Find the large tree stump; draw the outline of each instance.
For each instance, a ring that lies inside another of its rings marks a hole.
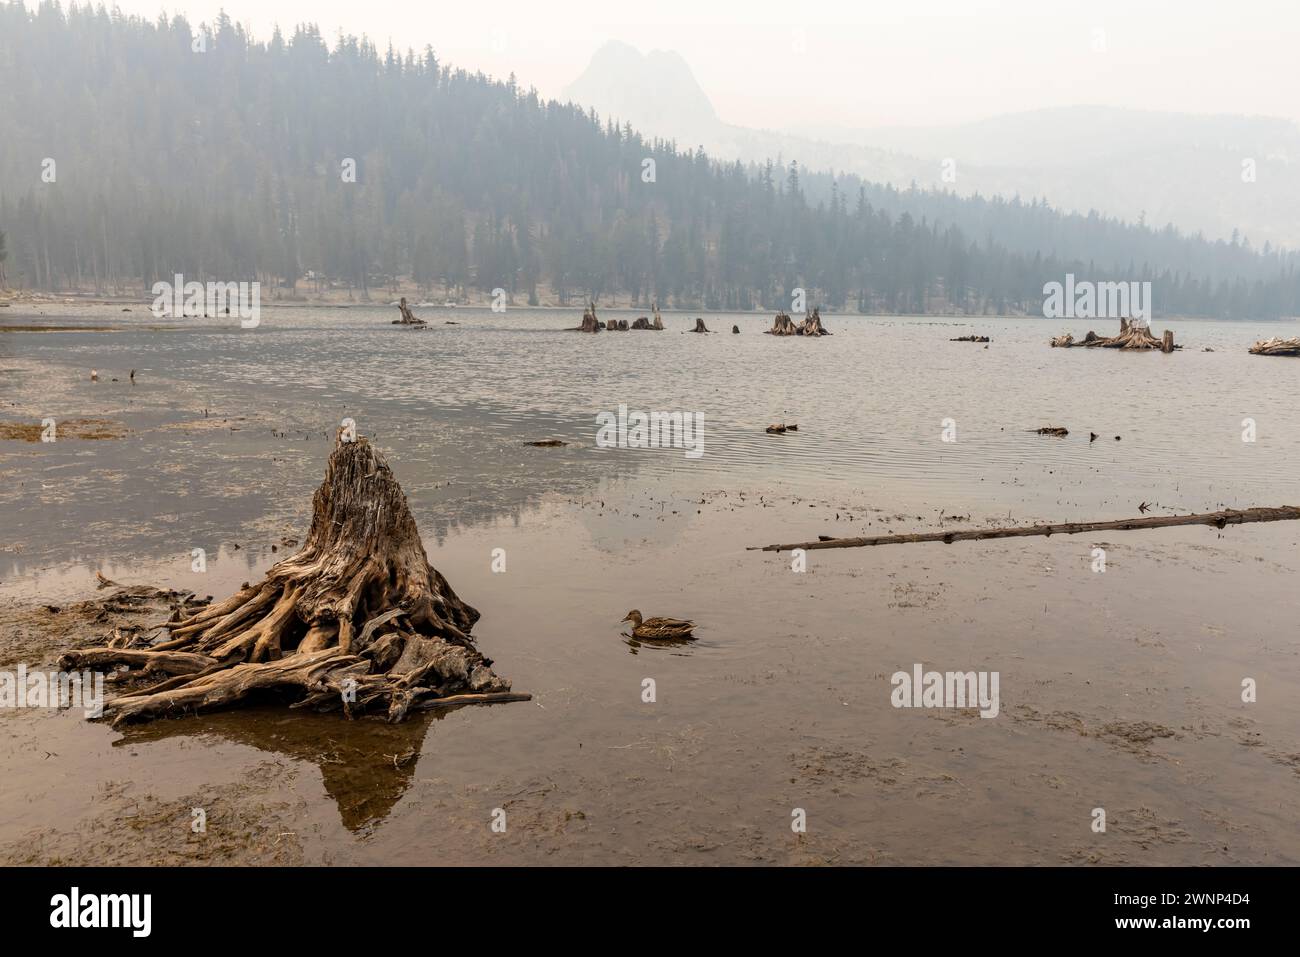
[[[816,337],[832,335],[823,327],[818,307],[813,309],[812,315],[806,317],[804,321],[796,328],[799,335]]]
[[[797,328],[789,315],[781,311],[775,316],[773,326],[767,333],[768,334],[779,336],[792,336],[798,334]]]
[[[79,649],[66,653],[59,662],[63,668],[125,666],[174,675],[165,681],[119,695],[104,707],[113,724],[232,705],[259,691],[288,692],[300,705],[355,714],[379,711],[391,721],[444,702],[527,700],[527,695],[510,694],[510,683],[490,670],[491,661],[477,651],[469,634],[480,613],[460,599],[428,560],[404,494],[382,455],[363,436],[345,442],[341,435],[328,462],[325,479],[314,495],[312,523],[302,550],[271,568],[259,584],[245,586],[232,597],[166,624],[165,640],[148,647]]]
[[[1052,347],[1089,347],[1112,348],[1128,350],[1158,350],[1169,353],[1183,347],[1174,343],[1172,330],[1166,330],[1160,339],[1152,334],[1149,325],[1140,324],[1122,317],[1120,321],[1121,325],[1120,334],[1113,337],[1102,337],[1090,330],[1082,341],[1075,341],[1071,335],[1057,336],[1051,340]]]
[[[708,333],[709,331],[706,327],[702,318],[697,318],[695,327],[692,331],[696,333]]]
[[[1300,337],[1288,339],[1283,339],[1279,337],[1275,337],[1265,340],[1257,341],[1249,350],[1249,354],[1260,355],[1283,356],[1300,356]]]

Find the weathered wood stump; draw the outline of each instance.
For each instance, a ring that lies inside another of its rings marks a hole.
[[[329,459],[324,480],[314,495],[312,523],[302,550],[271,568],[260,583],[245,586],[232,597],[165,624],[165,640],[151,646],[86,648],[69,651],[59,660],[62,668],[129,666],[142,678],[160,671],[173,677],[117,696],[104,707],[113,724],[211,709],[240,702],[261,691],[297,698],[293,706],[344,711],[348,716],[377,711],[393,722],[409,712],[455,703],[527,700],[491,670],[491,661],[477,651],[469,634],[480,613],[460,599],[440,573],[430,565],[403,492],[382,455],[363,437],[344,442],[341,434]]]
[[[1300,356],[1300,337],[1288,339],[1275,337],[1267,340],[1257,341],[1249,350],[1249,354],[1260,355],[1283,356]]]
[[[1162,338],[1157,338],[1152,334],[1149,326],[1120,318],[1121,327],[1119,335],[1112,337],[1102,337],[1090,330],[1082,341],[1075,341],[1071,335],[1058,336],[1051,340],[1051,347],[1089,347],[1112,348],[1130,350],[1159,350],[1168,354],[1183,347],[1174,343],[1172,330],[1165,330]]]
[[[733,325],[732,333],[735,334],[739,334],[740,332],[738,325],[734,324]]]
[[[427,326],[426,322],[414,316],[408,305],[405,297],[402,297],[398,305],[400,316],[399,320],[393,320],[391,324],[395,324],[415,326]]]
[[[652,310],[653,318],[652,329],[659,331],[664,331],[664,326],[657,304],[655,304]]]
[[[600,331],[605,328],[605,324],[598,320],[595,310],[594,302],[584,310],[582,322],[579,327],[574,327],[574,331],[578,331],[586,333],[595,333]]]
[[[638,317],[631,325],[631,330],[649,330],[653,329],[648,318],[646,317]]]
[[[779,336],[792,336],[798,334],[798,330],[790,316],[784,312],[780,312],[775,316],[772,328],[766,332],[769,334]]]
[[[818,307],[813,309],[812,314],[806,317],[804,321],[796,328],[799,335],[814,337],[832,335],[823,326]]]
[[[692,331],[696,333],[707,333],[711,331],[706,328],[703,318],[697,318],[695,327]]]

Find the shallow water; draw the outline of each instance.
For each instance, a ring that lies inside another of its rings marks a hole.
[[[1300,862],[1294,810],[1300,763],[1295,529],[1283,525],[1206,529],[811,553],[808,573],[793,574],[789,557],[745,551],[746,545],[979,524],[1130,516],[1145,501],[1157,512],[1296,503],[1300,440],[1292,426],[1300,363],[1245,354],[1255,339],[1292,333],[1276,325],[1169,321],[1185,350],[1172,356],[1047,348],[1049,336],[1091,325],[1040,320],[826,317],[829,340],[764,337],[768,316],[704,316],[714,336],[688,334],[694,316],[666,314],[667,331],[584,335],[560,330],[577,319],[559,311],[416,310],[432,324],[421,333],[389,326],[390,308],[265,308],[257,331],[221,322],[158,323],[142,308],[52,306],[5,310],[4,323],[113,324],[119,332],[0,333],[0,419],[105,416],[132,430],[123,440],[0,443],[0,602],[33,603],[89,596],[92,572],[223,596],[293,550],[338,423],[349,416],[384,449],[409,496],[433,562],[483,617],[474,634],[531,703],[459,711],[396,729],[270,710],[165,722],[123,735],[70,714],[6,713],[0,766],[0,858],[157,860],[687,862]],[[918,661],[931,668],[1000,670],[1002,714],[892,709],[889,675]],[[701,413],[705,454],[595,447],[596,413],[618,408]],[[687,648],[630,647],[617,624],[628,608],[697,619],[700,639]],[[217,808],[207,844],[187,829],[193,803]],[[1240,702],[1242,676],[1259,680],[1260,701]],[[1090,812],[1107,806],[1111,832],[1093,834]],[[207,574],[189,572],[191,548],[208,550]],[[809,811],[808,834],[789,831],[793,807]],[[511,818],[505,836],[488,829],[495,807]],[[1045,424],[1070,428],[1064,440],[1027,432]],[[990,347],[947,340],[974,332],[992,336]],[[1107,573],[1090,570],[1096,546],[1108,549]],[[507,573],[490,571],[492,549],[506,549]],[[543,450],[522,443],[554,436],[572,444]],[[765,435],[775,421],[798,422],[799,433]],[[657,680],[658,701],[641,701],[644,678]],[[1257,442],[1242,442],[1244,418],[1255,419]],[[943,419],[955,420],[956,442],[942,442]]]

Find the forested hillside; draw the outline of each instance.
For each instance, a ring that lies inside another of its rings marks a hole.
[[[790,166],[723,164],[568,105],[542,101],[533,91],[441,64],[433,52],[380,51],[364,39],[346,38],[331,46],[310,25],[259,43],[223,17],[209,30],[176,18],[148,22],[95,9],[43,4],[35,14],[13,1],[0,8],[0,221],[8,285],[29,288],[141,293],[159,278],[263,280],[285,296],[339,284],[363,293],[406,277],[433,293],[502,287],[531,302],[543,288],[562,300],[616,293],[701,308],[777,308],[796,286],[809,289],[810,306],[892,312],[1040,311],[1043,284],[1073,272],[1078,279],[1153,279],[1155,313],[1254,318],[1300,314],[1300,261],[1295,254],[1193,238],[1092,216],[1063,216],[1042,203],[962,198],[943,193],[893,190]]]

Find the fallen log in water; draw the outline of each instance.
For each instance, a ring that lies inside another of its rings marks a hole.
[[[987,336],[981,336],[972,334],[972,335],[963,336],[950,339],[949,341],[956,342],[989,343],[992,340]]]
[[[1249,354],[1260,355],[1289,356],[1300,356],[1300,337],[1288,339],[1275,337],[1270,339],[1258,341],[1249,349]]]
[[[1092,522],[1072,522],[1019,527],[954,530],[941,532],[849,538],[825,538],[810,542],[750,547],[746,550],[779,551],[863,547],[892,544],[976,540],[1124,530],[1134,530],[1191,525],[1211,525],[1222,528],[1228,525],[1291,520],[1300,520],[1300,506],[1281,506],[1276,508],[1262,507],[1175,516],[1163,516]]]
[[[526,700],[526,695],[510,694],[510,683],[490,670],[492,662],[477,651],[469,634],[480,613],[462,601],[428,560],[404,494],[383,457],[362,437],[336,442],[323,482],[314,495],[312,524],[302,550],[271,568],[259,584],[245,586],[228,600],[179,613],[163,625],[170,639],[149,647],[141,636],[132,648],[115,645],[70,650],[59,659],[64,670],[128,665],[127,679],[149,679],[159,673],[172,676],[114,697],[103,711],[117,725],[130,720],[189,713],[241,702],[260,692],[289,693],[300,706],[356,714],[379,712],[390,721],[400,721],[409,711],[473,701]]]

